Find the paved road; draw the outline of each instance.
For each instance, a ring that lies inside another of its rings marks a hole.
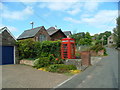
[[[57,85],[70,77],[71,76],[66,76],[62,74],[52,73],[38,70],[29,66],[23,65],[3,65],[2,68],[2,88],[51,88]]]
[[[83,72],[77,75],[70,80],[59,86],[59,84],[57,88],[118,88],[118,84],[119,86],[118,81],[118,51],[114,49],[109,49],[108,47],[107,51],[109,55],[102,58],[102,60],[95,65],[93,66],[91,66],[88,68]]]

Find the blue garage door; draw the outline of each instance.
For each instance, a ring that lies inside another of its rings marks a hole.
[[[9,64],[14,64],[14,47],[12,46],[0,46],[0,50],[2,54],[2,58],[0,58],[1,59],[2,59],[1,65],[2,63],[2,65]]]

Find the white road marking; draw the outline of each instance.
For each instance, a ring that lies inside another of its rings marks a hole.
[[[73,78],[79,74],[76,74],[74,75],[68,79],[54,87],[53,88],[52,90],[55,90],[53,89],[57,88],[65,83]]]

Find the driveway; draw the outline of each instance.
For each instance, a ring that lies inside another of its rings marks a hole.
[[[61,83],[65,80],[69,78],[71,76],[68,76],[61,74],[47,72],[38,70],[29,66],[23,65],[3,65],[2,68],[2,88],[51,88]]]

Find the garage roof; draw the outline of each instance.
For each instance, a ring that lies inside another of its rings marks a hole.
[[[9,30],[7,27],[4,27],[0,29],[0,34],[1,34],[6,30],[16,41],[16,39],[13,35]]]

